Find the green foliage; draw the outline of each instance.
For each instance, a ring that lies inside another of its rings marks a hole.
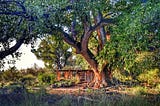
[[[116,69],[112,72],[113,78],[115,78],[119,81],[122,82],[133,81],[132,76],[124,70],[120,70]],[[114,83],[115,83],[115,82],[114,81]]]
[[[125,8],[118,9],[117,11],[121,11],[121,12],[118,17],[116,17],[117,21],[116,25],[110,27],[111,35],[111,39],[110,41],[106,43],[105,47],[101,52],[96,58],[98,62],[99,62],[101,66],[104,62],[108,62],[108,67],[111,67],[113,71],[114,70],[119,69],[117,70],[126,71],[132,78],[130,79],[136,79],[137,76],[147,70],[158,68],[159,70],[160,58],[160,53],[159,55],[160,49],[160,32],[160,23],[159,16],[160,8],[160,3],[155,2],[150,0],[149,0],[145,3],[135,2],[136,1],[126,4],[128,3],[125,3],[117,2],[121,4],[117,4],[114,6],[121,6],[122,4],[125,5]]]
[[[156,88],[159,93],[160,93],[160,84],[157,84]]]
[[[26,74],[28,75],[23,76],[23,78],[21,78],[21,82],[26,86],[34,86],[34,85],[36,82],[36,77],[31,74]]]
[[[21,76],[21,75],[18,71],[18,70],[14,68],[11,68],[3,72],[1,72],[0,77],[1,77],[1,81],[6,82],[13,81],[14,82],[18,82],[20,80]]]
[[[59,81],[53,82],[55,83],[51,86],[54,88],[65,87],[69,87],[74,86],[74,85],[79,83],[79,81],[74,77],[71,79],[69,79],[65,80],[67,79],[62,79]]]
[[[56,32],[52,30],[54,29],[47,28],[51,26],[54,28],[54,25],[58,25],[61,27],[63,26],[70,27],[70,23],[71,23],[73,19],[77,19],[78,22],[79,20],[79,23],[76,25],[76,29],[78,29],[78,33],[76,34],[80,35],[77,37],[80,39],[82,33],[81,31],[83,27],[81,22],[80,21],[84,18],[81,17],[84,15],[88,15],[88,17],[91,10],[95,11],[102,10],[100,11],[107,10],[109,5],[109,1],[106,2],[106,0],[94,1],[87,2],[85,1],[79,1],[69,2],[68,0],[58,1],[60,0],[49,1],[45,0],[42,2],[43,1],[34,0],[32,1],[30,0],[25,2],[25,5],[27,9],[27,13],[37,19],[36,22],[33,22],[32,26],[34,29],[34,31],[36,31],[40,33],[41,34],[40,36],[47,32],[47,33],[50,32],[54,33]],[[45,17],[44,14],[49,15],[48,17]],[[70,7],[73,10],[71,11],[70,12]],[[48,27],[45,26],[47,25]]]
[[[53,84],[55,82],[55,78],[56,78],[54,74],[52,73],[42,73],[44,74],[39,74],[38,77],[38,81],[39,79],[40,83],[45,84]]]
[[[50,69],[62,69],[66,64],[67,60],[71,55],[72,54],[68,51],[67,51],[69,48],[69,46],[61,40],[63,39],[57,36],[59,35],[56,36],[52,35],[54,36],[49,36],[44,38],[41,42],[39,46],[36,50],[34,48],[33,52],[38,58],[39,59],[43,60],[45,64],[46,67]]]
[[[154,85],[154,86],[160,83],[160,70],[158,69],[151,69],[153,70],[146,71],[138,76],[138,80],[142,82],[144,82],[150,85]]]
[[[76,55],[76,63],[80,68],[81,69],[89,69],[90,66],[89,65],[81,55]]]
[[[42,86],[42,84],[50,84],[54,82],[55,80],[55,74],[46,69],[38,68],[27,68],[29,69],[16,70],[12,69],[8,70],[5,71],[0,73],[0,78],[1,78],[0,82],[0,86],[2,87],[4,86],[17,85],[17,84],[27,88],[35,87],[40,86]]]

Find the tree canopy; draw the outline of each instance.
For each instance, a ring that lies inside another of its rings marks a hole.
[[[106,69],[108,73],[114,68],[122,68],[125,70],[129,70],[134,67],[135,67],[140,63],[145,63],[149,60],[148,64],[151,68],[155,67],[159,67],[159,58],[160,46],[159,42],[160,38],[160,19],[159,21],[160,3],[155,0],[120,0],[118,1],[108,0],[51,0],[53,1],[43,0],[44,1],[35,0],[19,1],[21,0],[14,1],[10,0],[8,1],[0,1],[0,15],[1,13],[0,19],[2,35],[0,38],[1,47],[0,56],[1,59],[5,58],[8,55],[13,54],[14,57],[18,48],[24,43],[29,43],[33,41],[37,38],[41,38],[46,35],[58,37],[59,35],[67,43],[74,48],[76,53],[81,55],[88,63],[92,69],[95,75],[93,82],[94,86],[106,85],[105,80],[105,76]],[[11,46],[11,41],[16,41],[15,45]],[[142,55],[144,56],[143,61],[142,60]]]

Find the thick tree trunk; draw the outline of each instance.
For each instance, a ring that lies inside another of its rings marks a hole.
[[[94,73],[94,77],[92,81],[88,84],[90,86],[88,87],[93,87],[98,88],[107,86],[106,80],[106,76],[104,68],[103,67],[102,71],[98,70],[98,64],[95,59],[91,58],[91,56],[89,52],[88,54],[89,50],[88,49],[88,52],[82,52],[81,54],[89,64],[92,69]]]
[[[92,35],[94,34],[91,34],[95,31],[97,31],[98,36],[99,40],[99,45],[100,47],[98,52],[100,52],[103,48],[106,42],[106,32],[104,26],[110,23],[112,23],[113,20],[109,19],[104,19],[102,13],[100,12],[98,12],[98,14],[95,18],[95,25],[92,25],[89,20],[90,20],[91,17],[89,15],[91,14],[88,14],[84,13],[84,14],[81,18],[84,30],[83,35],[81,37],[80,41],[76,41],[78,40],[73,37],[75,37],[77,33],[74,32],[76,32],[75,27],[76,24],[74,23],[77,22],[73,20],[73,22],[71,26],[71,35],[67,33],[61,29],[58,30],[61,32],[62,32],[62,36],[65,42],[67,43],[76,49],[76,53],[79,54],[81,54],[83,57],[88,63],[92,69],[94,73],[94,77],[92,82],[88,85],[91,85],[93,87],[100,87],[105,86],[107,85],[106,81],[106,77],[105,70],[103,67],[102,70],[99,70],[98,65],[98,63],[96,59],[95,58],[94,54],[90,51],[88,47],[89,41]],[[73,0],[71,0],[72,3]]]
[[[98,71],[97,73],[95,70],[94,75],[94,81],[93,79],[94,83],[94,87],[98,88],[101,87],[102,87],[102,74]]]
[[[94,79],[88,84],[90,88],[91,87],[99,88],[102,87],[106,87],[108,85],[106,81],[106,75],[104,71],[98,72],[100,71],[94,71]]]
[[[111,81],[112,77],[111,66],[110,68],[107,64],[103,64],[105,65],[102,67],[102,76],[105,76],[105,81],[106,81],[108,86],[112,84]]]

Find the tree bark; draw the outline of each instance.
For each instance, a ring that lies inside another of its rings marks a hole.
[[[88,52],[83,52],[81,54],[88,63],[92,69],[94,73],[94,76],[93,80],[89,83],[89,87],[93,87],[98,88],[107,86],[106,80],[106,76],[104,68],[102,70],[98,70],[98,64],[96,60],[90,57],[92,56],[88,54],[90,53],[88,53],[89,51],[88,49]]]

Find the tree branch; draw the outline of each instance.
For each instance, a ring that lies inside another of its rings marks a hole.
[[[90,29],[92,32],[98,29],[103,26],[110,24],[114,24],[114,20],[112,19],[102,19],[100,22],[90,28]]]
[[[0,5],[14,4],[18,7],[22,9],[22,11],[17,11],[7,10],[7,8],[6,6],[3,10],[3,6],[2,9],[0,11],[0,15],[6,15],[19,16],[23,17],[29,20],[30,21],[34,21],[36,17],[30,16],[27,15],[27,11],[25,5],[24,7],[23,2],[11,0],[6,0],[8,1],[0,1]]]
[[[12,15],[23,16],[25,13],[26,15],[26,9],[24,5],[17,1],[7,0],[9,1],[0,1],[0,5],[1,5],[5,4],[3,5],[7,4],[5,5],[10,4],[17,4],[15,5],[19,7],[23,10],[21,11],[13,11],[7,12],[6,10],[7,6],[3,11],[3,8],[1,13],[0,11],[0,14],[8,15]]]
[[[72,37],[70,37],[70,35],[64,31],[61,28],[58,28],[56,27],[56,30],[57,30],[62,33],[61,35],[63,39],[67,44],[71,45],[73,47],[76,49],[76,53],[79,54],[81,50],[81,45],[79,45],[80,42],[77,41],[72,38]],[[55,28],[54,28],[55,29]]]
[[[82,46],[83,50],[87,50],[88,48],[88,44],[90,36],[91,38],[91,33],[95,31],[96,30],[100,29],[102,26],[114,23],[113,19],[101,19],[100,22],[93,26],[89,26],[85,20],[84,23],[84,35],[82,37]]]
[[[26,31],[24,31],[22,36],[21,37],[16,43],[15,45],[8,49],[4,51],[0,51],[0,60],[4,59],[5,57],[12,54],[18,50],[19,48],[24,42],[26,35]]]

